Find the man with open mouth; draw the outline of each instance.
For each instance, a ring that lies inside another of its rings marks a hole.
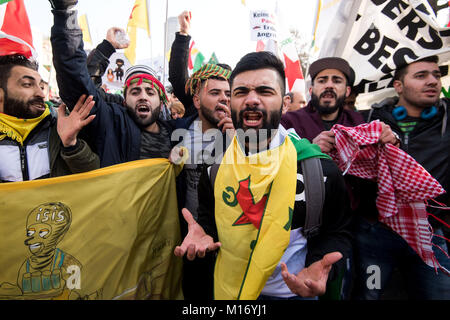
[[[90,113],[96,117],[82,132],[91,146],[100,157],[100,166],[104,167],[135,160],[153,158],[170,158],[172,148],[171,135],[174,126],[167,121],[160,120],[159,115],[167,102],[167,98],[164,86],[159,80],[153,69],[145,65],[136,65],[127,69],[125,73],[125,84],[123,97],[111,97],[101,92],[93,81],[87,67],[87,58],[83,46],[82,33],[77,23],[71,23],[77,19],[77,11],[72,9],[77,4],[78,0],[50,0],[54,17],[54,24],[51,31],[51,38],[54,62],[61,99],[67,103],[69,110],[73,108],[78,95],[88,95],[96,103]],[[103,41],[101,48],[115,50],[108,41]]]
[[[198,257],[204,257],[207,252],[218,250],[214,273],[214,299],[315,299],[324,293],[328,279],[333,279],[342,269],[351,245],[348,227],[348,200],[343,179],[336,165],[314,145],[292,133],[287,132],[280,124],[285,86],[284,65],[278,58],[269,52],[254,52],[246,55],[238,62],[230,77],[232,117],[236,133],[225,153],[221,163],[205,168],[200,179],[198,191],[199,195],[198,223],[187,209],[183,209],[183,215],[188,224],[189,232],[180,246],[175,248],[175,255],[192,260]],[[307,159],[317,160],[320,165],[320,174],[311,179],[320,184],[324,180],[323,224],[317,232],[309,233],[303,230],[306,214],[304,192],[305,188],[301,162]]]

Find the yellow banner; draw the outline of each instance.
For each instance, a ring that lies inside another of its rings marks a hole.
[[[78,19],[78,22],[83,34],[83,42],[86,43],[90,43],[92,46],[92,40],[91,38],[89,26],[86,14],[82,14]]]
[[[148,16],[147,5],[147,1],[145,0],[136,0],[129,18],[128,27],[135,27],[140,28],[146,30],[149,37],[150,37],[150,33]]]
[[[0,233],[2,237],[0,244],[0,299],[182,299],[181,286],[182,261],[173,255],[174,246],[180,243],[180,237],[175,185],[175,172],[173,166],[166,159],[149,159],[136,161],[75,175],[34,181],[0,184]]]

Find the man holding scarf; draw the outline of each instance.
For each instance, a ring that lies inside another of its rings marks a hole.
[[[183,215],[189,226],[189,232],[180,246],[175,249],[175,254],[192,260],[196,257],[204,257],[206,252],[219,249],[214,272],[214,299],[292,299],[315,298],[325,292],[327,280],[334,278],[344,266],[342,257],[347,255],[350,249],[350,235],[348,231],[348,200],[343,179],[335,164],[315,146],[293,134],[289,134],[280,124],[285,86],[285,77],[283,63],[270,52],[257,52],[244,55],[231,74],[231,111],[236,133],[221,162],[214,180],[209,176],[212,170],[204,170],[200,179],[198,192],[199,196],[198,223],[187,209],[183,209]],[[313,157],[320,158],[325,184],[325,197],[322,216],[322,223],[317,234],[306,237],[301,230],[305,223],[306,209],[301,161]]]

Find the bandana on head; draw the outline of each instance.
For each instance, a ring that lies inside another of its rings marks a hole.
[[[168,103],[167,97],[164,86],[163,86],[161,82],[151,75],[147,74],[136,74],[128,79],[126,82],[125,87],[125,91],[127,87],[128,87],[132,84],[136,83],[140,85],[144,82],[152,84],[152,88],[154,88],[158,93],[161,100],[166,104]]]
[[[206,80],[212,77],[219,77],[225,79],[223,80],[228,80],[231,74],[231,71],[214,64],[206,64],[193,74],[186,83],[185,90],[186,94],[190,94],[193,95],[195,90],[202,80]]]

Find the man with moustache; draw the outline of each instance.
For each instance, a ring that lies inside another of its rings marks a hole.
[[[184,165],[183,169],[177,178],[177,195],[179,208],[187,208],[193,215],[194,219],[197,219],[198,197],[198,183],[204,167],[216,162],[216,158],[221,157],[226,138],[225,132],[233,127],[229,109],[230,97],[230,92],[228,80],[231,72],[217,65],[207,64],[201,68],[190,77],[186,84],[186,94],[191,95],[197,113],[188,117],[184,123],[178,125],[174,135],[175,140],[178,135],[178,131],[183,139],[179,145],[187,148],[189,156]],[[183,292],[186,299],[204,299],[212,295],[212,278],[208,277],[214,265],[214,258],[211,254],[204,259],[195,261],[184,260]],[[181,218],[182,237],[187,234],[187,226]]]
[[[214,299],[292,299],[315,298],[325,292],[327,280],[333,278],[343,267],[342,262],[350,247],[347,212],[348,206],[344,183],[337,166],[315,146],[304,140],[300,143],[298,136],[289,134],[280,124],[285,86],[284,64],[270,52],[254,52],[246,55],[239,61],[230,78],[232,119],[237,132],[217,169],[215,179],[211,178],[213,167],[205,168],[200,179],[198,191],[199,196],[198,223],[187,209],[183,209],[183,215],[188,224],[189,231],[182,244],[175,249],[175,255],[182,257],[186,255],[189,260],[204,257],[206,253],[219,249],[214,272]],[[325,182],[325,196],[322,224],[317,234],[305,236],[302,231],[305,221],[306,209],[302,171],[300,160],[319,157]]]
[[[354,77],[350,66],[346,60],[336,57],[330,57],[317,60],[310,65],[309,69],[309,73],[311,77],[311,85],[309,92],[311,96],[310,102],[302,109],[284,114],[281,121],[282,125],[286,128],[294,128],[301,138],[306,138],[316,144],[317,140],[313,141],[321,132],[327,131],[322,140],[327,141],[327,137],[332,134],[330,130],[334,124],[339,124],[347,126],[355,126],[364,123],[363,116],[356,112],[344,109],[344,103],[346,98],[350,93]],[[321,149],[326,153],[328,150]]]
[[[0,167],[0,182],[12,182],[39,179],[83,172],[99,168],[99,158],[82,139],[77,139],[78,132],[86,125],[93,120],[94,116],[87,116],[94,103],[84,97],[80,97],[69,117],[65,113],[66,105],[61,105],[58,109],[58,120],[55,113],[44,103],[43,81],[37,71],[37,65],[20,54],[0,56],[0,152],[1,156]]]
[[[352,127],[365,123],[364,118],[360,113],[344,108],[346,98],[351,94],[351,87],[354,81],[354,72],[346,60],[338,57],[328,57],[317,60],[310,65],[309,72],[311,79],[311,86],[309,89],[311,99],[307,106],[297,111],[285,113],[282,118],[281,123],[286,128],[293,128],[302,138],[306,138],[313,143],[318,144],[323,152],[328,153],[334,146],[334,134],[330,130],[334,124],[338,124],[350,127]],[[398,140],[392,133],[389,127],[383,124],[383,132],[380,138],[380,142],[398,144]]]

